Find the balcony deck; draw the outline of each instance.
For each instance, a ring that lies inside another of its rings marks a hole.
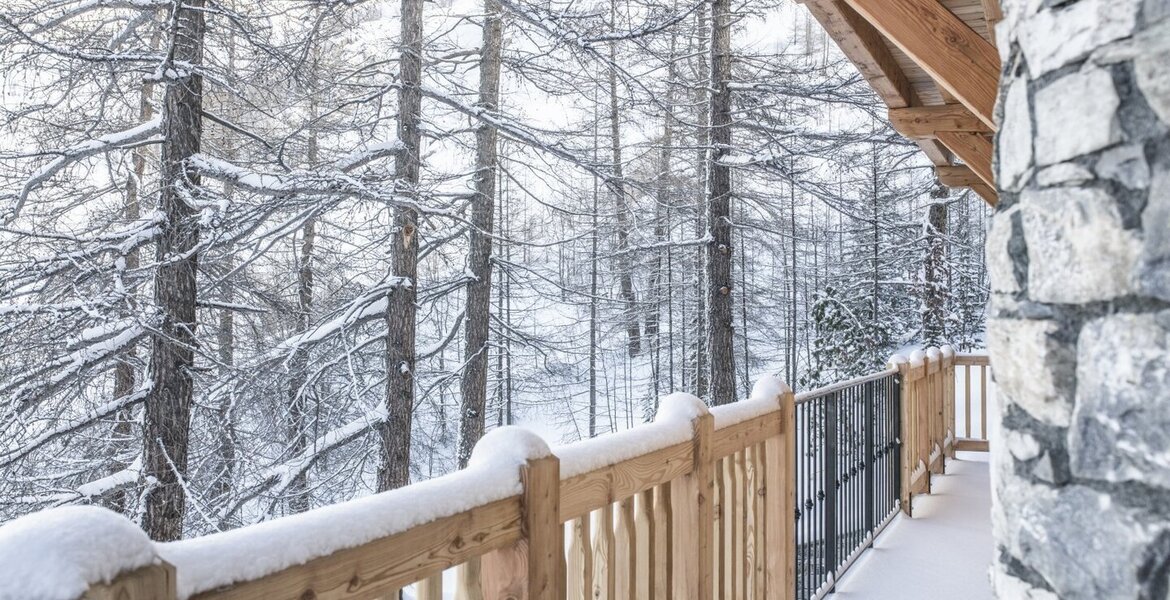
[[[988,576],[994,548],[990,523],[991,488],[989,474],[988,453],[959,452],[956,460],[948,461],[945,474],[932,476],[932,494],[915,496],[913,519],[900,514],[878,537],[870,550],[862,554],[837,585],[837,592],[827,597],[837,600],[922,600],[942,598],[965,600],[990,600],[992,596]]]

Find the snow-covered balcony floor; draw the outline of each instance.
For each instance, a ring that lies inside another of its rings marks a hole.
[[[917,496],[914,501],[914,519],[899,515],[878,537],[873,547],[864,553],[844,575],[830,599],[841,600],[865,599],[870,600],[988,600],[992,598],[988,574],[994,548],[990,523],[991,491],[987,453],[959,452],[956,459],[947,463],[947,474],[933,476],[933,494]]]

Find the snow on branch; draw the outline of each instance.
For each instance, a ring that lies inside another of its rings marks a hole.
[[[58,156],[32,173],[14,198],[14,202],[7,215],[0,219],[0,223],[6,223],[17,217],[25,205],[30,194],[36,190],[52,177],[69,165],[91,156],[152,140],[161,130],[161,118],[156,118],[130,129],[102,136],[82,142],[70,147],[46,152]]]

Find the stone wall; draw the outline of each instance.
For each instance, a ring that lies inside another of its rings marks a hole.
[[[1167,598],[1170,572],[1170,0],[1003,0],[1005,19],[998,31],[1005,69],[998,110],[997,173],[1002,196],[989,233],[988,257],[993,289],[989,343],[1000,394],[1002,425],[993,453],[996,500],[993,519],[998,548],[993,581],[999,597],[1009,599]]]

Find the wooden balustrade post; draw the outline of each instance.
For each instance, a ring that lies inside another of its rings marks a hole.
[[[935,347],[930,347],[927,351],[928,368],[927,391],[930,399],[929,406],[928,421],[930,433],[930,440],[927,458],[928,470],[930,474],[942,474],[945,469],[945,442],[944,438],[945,430],[943,419],[944,409],[944,401],[942,391],[942,379],[944,374],[942,353]],[[937,448],[937,462],[931,459],[935,456],[935,448]]]
[[[766,596],[769,600],[791,600],[795,597],[796,567],[795,525],[796,481],[795,420],[795,398],[793,392],[785,385],[777,399],[781,412],[780,429],[764,443],[764,476],[763,487],[765,499],[764,536],[766,543],[766,572],[765,576]]]
[[[560,467],[558,458],[552,455],[528,460],[521,468],[522,493],[521,498],[521,540],[512,547],[494,551],[482,557],[483,596],[485,600],[558,600],[564,597],[566,589],[564,527],[560,521]]]
[[[177,596],[175,567],[159,559],[157,563],[121,574],[108,584],[98,584],[91,586],[83,596],[83,600],[175,600]]]
[[[949,442],[944,448],[946,458],[951,459],[955,458],[957,434],[956,427],[956,354],[953,348],[948,345],[942,348],[943,356],[943,384],[942,389],[944,404],[944,440]]]
[[[912,516],[912,474],[915,469],[917,456],[916,441],[916,433],[913,427],[917,413],[914,405],[915,385],[911,378],[911,365],[908,359],[901,355],[893,355],[888,364],[889,368],[898,370],[899,403],[900,477],[899,497],[902,511],[908,516]]]
[[[714,592],[714,515],[713,511],[714,489],[714,462],[712,457],[713,417],[705,410],[692,421],[693,465],[690,473],[671,482],[672,514],[674,539],[673,560],[673,598],[693,600],[712,600]]]

